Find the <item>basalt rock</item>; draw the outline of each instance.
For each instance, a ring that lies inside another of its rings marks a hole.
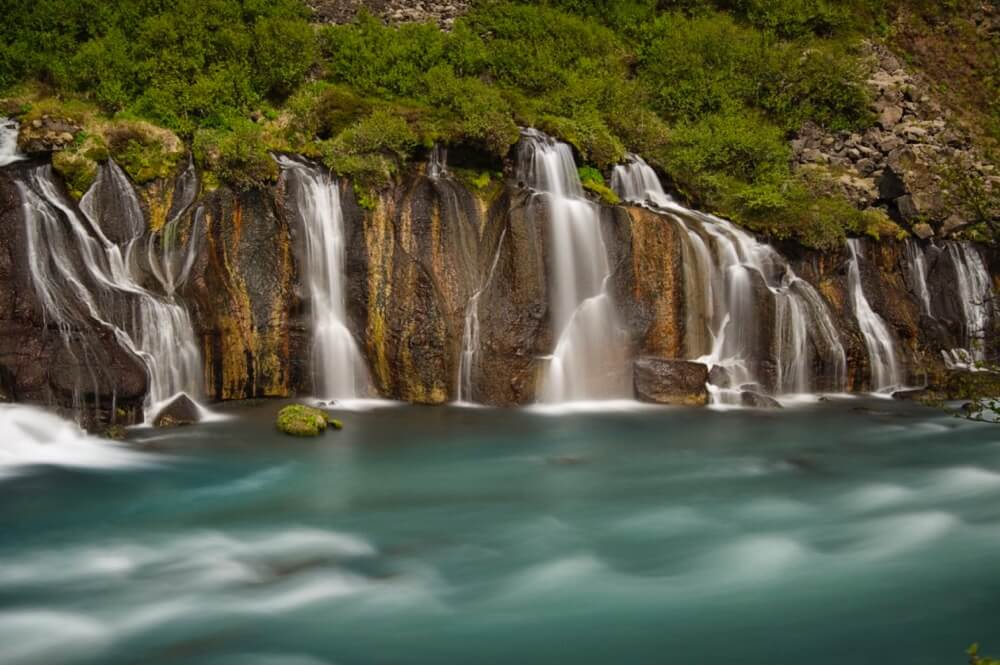
[[[35,165],[27,162],[0,170],[0,375],[5,395],[13,401],[51,406],[67,414],[77,416],[84,426],[95,431],[114,423],[131,424],[142,420],[142,406],[148,387],[148,379],[144,365],[121,346],[110,332],[81,315],[76,326],[63,335],[56,325],[46,317],[32,282],[21,197],[14,179],[21,170]]]
[[[635,361],[633,368],[634,385],[636,397],[643,401],[667,405],[701,406],[707,404],[708,394],[706,383],[708,379],[708,368],[705,364],[681,360],[670,360],[658,358],[641,358]]]
[[[308,355],[309,333],[301,313],[301,299],[297,269],[293,256],[290,222],[283,206],[281,186],[272,189],[237,192],[223,188],[213,191],[187,213],[177,232],[197,247],[189,281],[183,286],[181,295],[190,303],[196,335],[200,340],[208,397],[222,400],[288,396],[308,384]]]
[[[454,399],[457,393],[457,379],[466,305],[485,277],[493,251],[480,252],[483,217],[480,205],[470,192],[449,177],[434,178],[416,175],[383,195],[376,210],[362,216],[357,208],[348,206],[348,274],[354,275],[349,300],[360,326],[376,389],[380,395],[415,403],[438,404]],[[489,249],[499,242],[494,234],[481,245]],[[484,303],[481,318],[491,306]],[[490,222],[500,222],[495,213]]]
[[[197,405],[186,395],[181,394],[177,396],[162,408],[153,419],[153,426],[158,427],[170,427],[194,424],[201,420],[201,414]]]
[[[741,393],[741,404],[746,407],[761,409],[777,409],[782,408],[780,403],[773,398],[754,391],[746,390]]]
[[[542,368],[541,357],[551,352],[554,341],[548,318],[548,292],[545,224],[539,222],[546,214],[544,197],[536,197],[530,191],[519,188],[507,188],[490,207],[483,235],[484,256],[496,256],[496,268],[493,278],[483,292],[480,301],[480,361],[472,382],[482,387],[481,402],[500,405],[533,403]]]

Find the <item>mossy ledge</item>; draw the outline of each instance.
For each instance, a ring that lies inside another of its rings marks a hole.
[[[316,437],[326,431],[328,427],[339,430],[343,426],[340,421],[332,418],[322,410],[299,404],[292,404],[281,409],[278,414],[276,423],[278,430],[288,435],[300,437]]]

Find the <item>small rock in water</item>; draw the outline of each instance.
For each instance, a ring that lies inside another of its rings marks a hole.
[[[781,404],[773,398],[753,391],[743,391],[741,394],[741,401],[743,406],[754,408],[782,408]]]
[[[731,375],[728,369],[719,365],[714,365],[709,372],[708,377],[708,382],[713,385],[719,388],[726,389],[732,387],[732,380]]]
[[[161,409],[154,419],[153,423],[155,427],[170,427],[193,424],[199,422],[201,418],[200,412],[196,404],[186,395],[182,394],[177,396]]]
[[[280,410],[277,417],[277,428],[285,434],[302,437],[314,437],[326,431],[328,427],[339,430],[344,426],[340,421],[329,417],[326,413],[319,409],[299,404],[295,404],[284,407]]]

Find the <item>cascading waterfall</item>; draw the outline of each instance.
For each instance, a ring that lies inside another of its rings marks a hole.
[[[448,174],[447,165],[447,148],[439,144],[435,143],[430,153],[426,169],[426,176],[432,179],[437,179]]]
[[[0,167],[24,159],[24,156],[18,153],[17,145],[17,141],[19,126],[16,121],[6,118],[0,118]]]
[[[457,401],[461,403],[471,400],[473,393],[472,377],[477,364],[480,345],[479,301],[482,294],[491,283],[498,264],[506,235],[506,227],[500,236],[495,254],[486,278],[481,286],[473,295],[467,304],[463,331],[462,350],[460,358],[457,397]]]
[[[909,267],[910,289],[919,300],[922,314],[926,316],[933,317],[930,293],[928,285],[928,268],[924,251],[916,241],[908,238],[905,242],[905,251]]]
[[[549,277],[551,322],[557,341],[545,373],[540,395],[542,402],[553,403],[620,398],[628,395],[624,332],[619,325],[613,303],[605,288],[611,272],[601,229],[598,208],[585,198],[571,150],[568,145],[555,141],[537,130],[527,129],[523,132],[518,154],[518,178],[543,198],[548,210],[550,249],[553,260]]]
[[[863,249],[859,239],[848,239],[850,255],[848,278],[848,287],[851,294],[853,309],[867,349],[871,371],[870,383],[873,390],[877,392],[886,392],[900,386],[902,382],[901,369],[894,347],[893,339],[885,322],[872,308],[864,292],[860,268],[860,261],[863,256]]]
[[[985,359],[984,340],[989,326],[993,295],[991,279],[982,258],[977,250],[966,242],[949,242],[945,249],[952,261],[956,274],[956,288],[963,319],[962,334],[964,347],[951,351],[951,359],[959,364],[970,366]]]
[[[649,202],[655,206],[665,207],[677,204],[666,194],[658,177],[655,172],[640,156],[630,153],[626,157],[626,163],[616,166],[613,170],[611,184],[612,188],[622,200],[637,203]]]
[[[632,155],[627,163],[616,167],[611,184],[622,199],[646,205],[673,218],[683,232],[683,263],[687,317],[685,345],[689,356],[712,366],[724,367],[734,388],[753,383],[777,393],[802,393],[816,389],[821,384],[828,389],[843,390],[846,386],[846,355],[824,300],[809,283],[797,277],[787,262],[774,250],[727,221],[679,206],[664,191],[654,171],[641,159]],[[775,321],[769,340],[759,337],[770,328],[761,325],[758,312],[761,296],[774,300]],[[739,390],[713,389],[714,400],[732,403],[740,398]],[[766,376],[760,362],[762,352],[774,356],[774,376]],[[813,376],[816,363],[822,367],[822,376]]]
[[[305,232],[305,253],[303,271],[310,300],[313,329],[313,366],[317,395],[327,399],[350,399],[368,395],[370,383],[366,365],[357,343],[349,328],[346,305],[346,257],[343,215],[337,182],[325,171],[311,165],[280,156],[278,160],[288,181],[293,185],[296,207],[301,216]]]
[[[93,363],[101,361],[99,352],[85,342],[74,341],[73,330],[90,321],[110,331],[121,345],[143,361],[149,374],[149,392],[145,406],[147,421],[154,416],[156,408],[180,392],[198,398],[201,378],[201,362],[190,319],[185,308],[170,297],[162,298],[143,288],[129,268],[128,251],[109,241],[100,230],[100,217],[91,217],[99,208],[81,203],[85,216],[79,214],[59,191],[49,166],[41,166],[27,172],[26,180],[16,182],[24,205],[31,279],[46,314],[58,327],[70,352],[83,354],[83,361],[93,375],[103,369]],[[125,189],[118,193],[126,214],[139,203],[126,179],[121,185]]]
[[[168,219],[159,233],[152,234],[146,238],[146,258],[151,270],[169,297],[173,297],[179,287],[185,285],[198,253],[198,240],[204,212],[201,207],[194,211],[193,222],[186,245],[180,245],[180,237],[184,214],[193,204],[197,197],[199,187],[197,174],[193,162],[189,161],[188,165],[179,177],[175,186],[174,202],[168,214]]]

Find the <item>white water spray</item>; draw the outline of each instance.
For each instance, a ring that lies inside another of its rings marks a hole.
[[[686,312],[686,344],[688,356],[711,366],[724,366],[736,390],[712,390],[714,401],[739,402],[741,385],[753,384],[776,393],[801,393],[817,389],[819,383],[831,390],[844,390],[846,379],[846,355],[824,300],[809,283],[797,277],[786,260],[773,249],[727,221],[682,207],[665,193],[654,171],[641,159],[632,155],[627,163],[616,167],[612,181],[617,193],[626,201],[647,205],[675,220],[682,232]],[[763,326],[758,316],[763,297],[773,300],[775,316],[773,327]],[[762,353],[774,359],[773,376],[766,376],[761,367]],[[817,359],[823,370],[822,376],[813,376]],[[766,330],[772,331],[769,338],[759,337]]]
[[[313,329],[313,367],[317,396],[327,399],[348,399],[367,396],[370,384],[366,364],[348,324],[346,305],[346,256],[343,214],[337,182],[323,169],[280,156],[278,160],[287,179],[294,187],[295,205],[301,216],[305,233],[305,252],[303,274],[310,300]]]
[[[81,343],[74,335],[75,330],[93,323],[111,332],[119,344],[143,361],[149,374],[149,391],[145,406],[147,421],[155,416],[157,408],[179,393],[185,393],[196,399],[200,394],[201,362],[190,319],[185,308],[171,297],[163,298],[143,288],[129,269],[128,252],[108,240],[100,231],[100,218],[83,217],[59,191],[48,165],[29,171],[26,180],[17,183],[23,203],[31,278],[46,315],[57,325],[70,352],[82,355],[92,374],[102,371],[99,354],[86,342]],[[130,205],[139,206],[126,179],[127,191],[120,192],[120,199]],[[86,206],[92,213],[97,215],[97,207]]]
[[[19,126],[16,121],[6,118],[0,118],[0,167],[24,159],[24,156],[18,153],[17,145],[17,141]]]
[[[893,339],[885,322],[872,308],[864,292],[860,268],[860,261],[863,256],[863,249],[858,239],[848,239],[850,255],[848,278],[848,285],[851,295],[854,312],[867,348],[871,373],[871,388],[877,392],[887,392],[899,387],[902,383],[900,364],[895,352]]]
[[[540,396],[542,402],[553,403],[621,398],[628,396],[624,332],[619,325],[612,301],[606,290],[610,270],[597,207],[585,198],[570,148],[535,130],[523,130],[518,157],[518,177],[542,197],[548,213],[552,273],[549,277],[552,328],[558,339],[544,376]]]

